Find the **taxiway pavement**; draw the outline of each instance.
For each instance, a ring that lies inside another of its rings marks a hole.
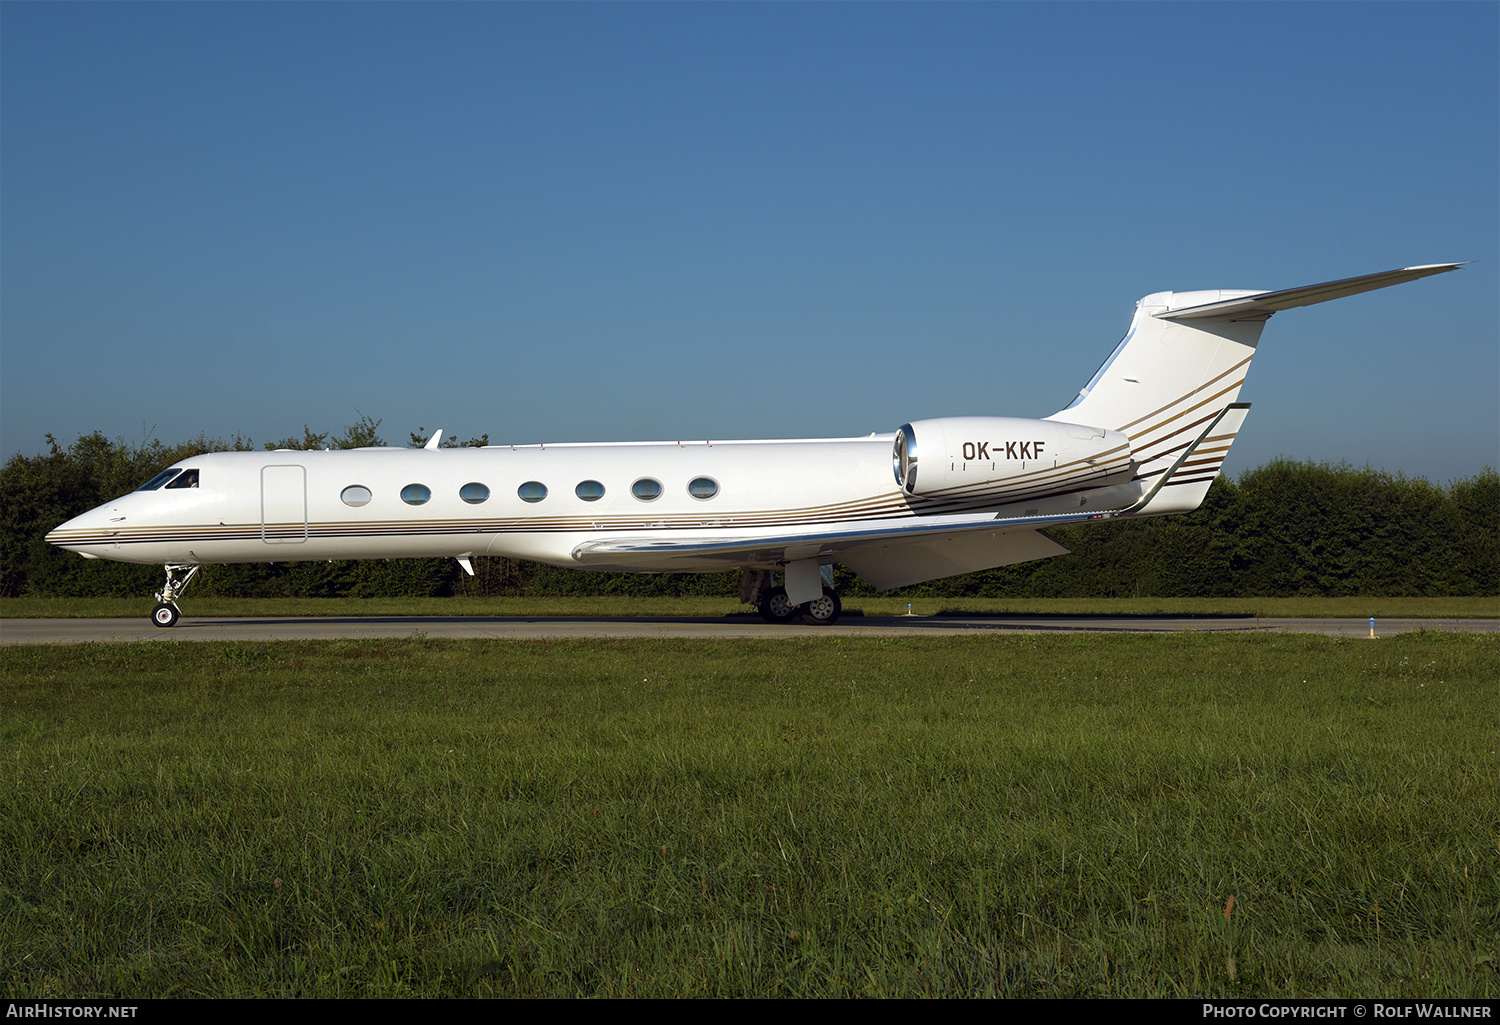
[[[771,625],[751,616],[703,617],[378,617],[182,618],[174,628],[157,628],[145,617],[125,619],[0,619],[0,644],[181,641],[257,641],[405,637],[509,639],[643,637],[724,638],[778,638],[820,636],[935,636],[983,633],[1125,632],[1138,633],[1205,632],[1254,633],[1258,632],[1311,633],[1354,638],[1370,637],[1369,619],[1333,618],[1269,618],[1249,616],[1015,616],[953,617],[846,617],[833,626]],[[1376,619],[1373,632],[1377,638],[1419,630],[1500,632],[1500,619],[1390,619]]]

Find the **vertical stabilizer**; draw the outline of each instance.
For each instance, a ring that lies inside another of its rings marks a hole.
[[[1175,311],[1262,293],[1218,290],[1181,293],[1162,292],[1141,299],[1128,334],[1071,405],[1048,419],[1105,427],[1130,437],[1139,480],[1152,478],[1170,467],[1184,447],[1192,443],[1207,424],[1236,401],[1269,313],[1255,312],[1241,319],[1230,315],[1184,321],[1165,319]]]
[[[1342,280],[1275,291],[1218,290],[1155,293],[1140,300],[1128,333],[1070,406],[1046,419],[1106,428],[1130,437],[1133,458],[1137,461],[1136,479],[1149,488],[1151,481],[1171,468],[1185,449],[1196,442],[1202,431],[1236,402],[1266,320],[1278,311],[1319,303],[1457,269],[1461,263],[1409,267]],[[1200,468],[1206,480],[1179,472],[1150,504],[1149,513],[1178,512],[1197,507],[1245,415],[1238,411],[1214,427],[1214,438],[1200,442],[1199,456],[1213,448],[1218,457],[1210,472],[1206,461]],[[1202,485],[1197,501],[1185,506],[1190,489]]]

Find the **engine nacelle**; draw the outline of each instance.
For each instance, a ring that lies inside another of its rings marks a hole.
[[[897,432],[893,454],[893,472],[904,493],[918,498],[959,500],[965,504],[1018,501],[1130,481],[1134,471],[1130,442],[1127,436],[1107,429],[1051,421],[1001,417],[952,417],[917,421],[903,425]]]

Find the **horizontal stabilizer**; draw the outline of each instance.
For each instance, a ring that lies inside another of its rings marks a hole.
[[[1254,316],[1267,317],[1277,311],[1315,304],[1454,270],[1464,265],[1458,262],[1404,268],[1330,282],[1256,294],[1155,314],[1159,319],[1178,320],[1224,317],[1234,319]]]

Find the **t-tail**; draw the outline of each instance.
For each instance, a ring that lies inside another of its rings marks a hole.
[[[1140,516],[1192,511],[1202,502],[1250,408],[1236,401],[1266,321],[1278,311],[1319,303],[1457,269],[1462,264],[1450,263],[1412,267],[1279,291],[1217,290],[1155,293],[1140,300],[1127,334],[1069,407],[1045,419],[1108,428],[1128,437],[1136,467],[1135,478],[1147,500],[1133,511]]]

